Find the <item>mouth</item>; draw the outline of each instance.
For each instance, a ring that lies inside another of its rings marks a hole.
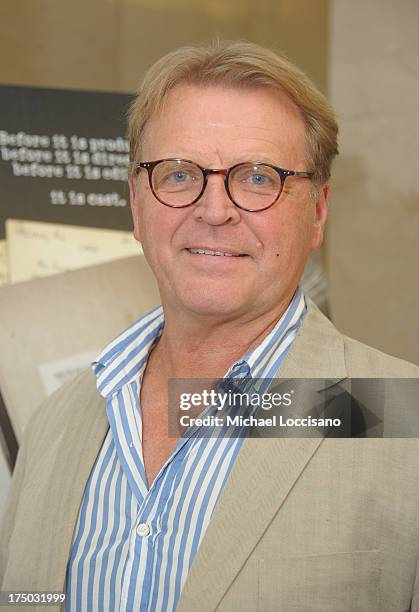
[[[219,257],[245,257],[248,255],[244,253],[234,253],[230,251],[219,250],[215,250],[204,248],[185,248],[189,253],[193,255],[203,255]]]

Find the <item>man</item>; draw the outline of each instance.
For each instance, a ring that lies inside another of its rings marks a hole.
[[[105,349],[94,363],[94,376],[89,369],[50,398],[28,428],[20,454],[2,534],[3,590],[66,590],[68,610],[198,610],[399,611],[419,610],[419,585],[415,581],[419,551],[418,472],[419,445],[416,439],[338,439],[321,437],[256,439],[250,435],[204,437],[198,426],[175,438],[168,429],[168,382],[172,379],[228,379],[249,381],[257,393],[272,377],[318,379],[316,391],[349,377],[418,377],[418,368],[343,337],[303,294],[298,285],[309,253],[321,245],[327,213],[331,161],[337,152],[335,118],[326,100],[297,68],[280,56],[252,44],[234,43],[204,48],[185,48],[170,54],[152,66],[130,111],[131,169],[129,181],[135,234],[156,277],[163,306],[142,317]]]

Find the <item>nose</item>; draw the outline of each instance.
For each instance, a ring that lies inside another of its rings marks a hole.
[[[239,208],[235,206],[228,196],[225,185],[224,178],[222,175],[209,175],[207,178],[207,183],[203,194],[199,200],[194,206],[194,216],[197,221],[205,221],[207,224],[215,226],[230,223],[234,224],[239,222],[241,217]]]

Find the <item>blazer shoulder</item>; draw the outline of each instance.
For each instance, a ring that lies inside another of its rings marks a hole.
[[[342,335],[344,344],[345,361],[349,377],[372,377],[395,378],[419,378],[419,366],[404,360],[394,357],[347,336]]]
[[[87,416],[92,416],[98,412],[98,408],[103,406],[103,413],[105,401],[97,389],[95,376],[91,368],[87,368],[69,380],[42,402],[30,419],[24,431],[24,437],[35,439],[39,436],[43,437],[47,434],[54,435],[54,430],[58,434],[65,426],[84,422]]]

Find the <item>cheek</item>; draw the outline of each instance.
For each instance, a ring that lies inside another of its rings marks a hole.
[[[166,207],[158,202],[153,201],[146,197],[141,203],[139,210],[139,233],[143,249],[156,260],[170,257],[175,241],[179,226],[182,224],[182,215],[181,211]]]
[[[144,193],[143,181],[138,177],[136,181],[131,189],[132,212],[134,227],[134,234],[137,240],[139,240],[142,244],[144,236],[143,228],[145,223],[143,218],[144,216]]]
[[[147,211],[142,208],[139,213],[139,233],[141,242],[144,248],[148,250],[148,251],[153,250],[154,245],[159,244],[159,236],[155,234],[158,228],[155,225],[155,218]]]
[[[146,198],[139,199],[138,214],[138,230],[139,240],[143,248],[144,253],[147,254],[153,251],[156,244],[159,244],[159,229],[155,212],[153,209],[152,202],[148,202]]]
[[[288,265],[294,261],[308,255],[312,238],[313,227],[308,215],[298,215],[298,217],[294,214],[282,215],[281,219],[275,219],[275,222],[268,223],[270,228],[269,233],[263,232],[259,232],[260,239],[264,247],[264,256],[275,265]]]

